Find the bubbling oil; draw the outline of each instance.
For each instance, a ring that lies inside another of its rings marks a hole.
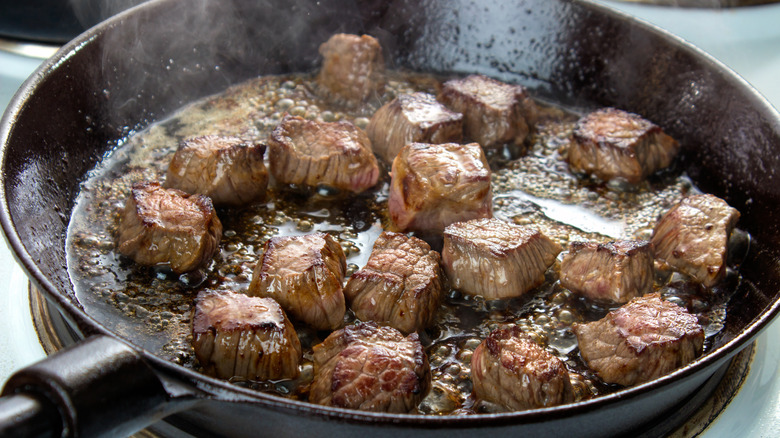
[[[89,314],[95,310],[110,329],[164,358],[199,371],[192,348],[190,321],[195,297],[202,288],[246,292],[266,241],[274,236],[325,232],[335,237],[347,256],[349,276],[365,264],[377,235],[393,227],[387,215],[388,168],[375,188],[357,196],[321,188],[281,187],[271,182],[266,202],[237,209],[218,209],[224,230],[218,253],[207,269],[178,276],[166,270],[138,266],[117,254],[114,244],[119,217],[133,182],[163,180],[173,153],[182,139],[209,134],[242,136],[247,139],[263,141],[286,113],[326,122],[346,120],[364,128],[376,108],[400,94],[421,91],[435,93],[440,80],[428,75],[392,72],[385,95],[358,108],[338,108],[317,97],[311,75],[298,74],[260,77],[235,86],[222,93],[187,106],[173,117],[132,135],[109,154],[84,183],[68,231],[68,267],[78,298]],[[696,189],[684,175],[671,169],[631,187],[600,183],[571,174],[564,160],[571,132],[579,115],[551,103],[539,102],[541,115],[524,151],[490,150],[495,216],[517,224],[533,225],[564,246],[576,240],[648,239],[658,216]],[[498,406],[475,401],[471,393],[470,364],[472,353],[489,332],[504,324],[517,324],[537,342],[566,363],[578,401],[619,389],[603,382],[586,367],[579,355],[571,324],[602,318],[612,306],[591,302],[573,294],[558,284],[560,258],[546,273],[546,283],[520,298],[492,301],[450,290],[438,311],[435,323],[419,334],[428,354],[432,373],[432,390],[419,406],[420,413],[434,415],[469,414],[501,410]],[[666,298],[686,307],[698,316],[709,339],[718,332],[725,318],[725,305],[739,277],[732,269],[723,284],[712,290],[704,290],[680,274],[658,270],[655,287]],[[329,334],[295,324],[305,352],[301,375],[295,381],[261,382],[233,379],[235,384],[305,401],[312,377],[311,348]],[[348,310],[344,323],[356,321]]]

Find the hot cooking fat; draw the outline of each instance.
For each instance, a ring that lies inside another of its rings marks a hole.
[[[165,189],[156,182],[141,182],[133,185],[121,216],[118,231],[117,249],[122,254],[133,259],[138,264],[149,266],[166,266],[176,273],[184,273],[203,267],[210,262],[217,250],[222,234],[222,226],[209,198],[202,195],[192,195],[176,189]]]

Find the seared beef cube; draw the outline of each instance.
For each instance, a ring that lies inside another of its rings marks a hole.
[[[349,326],[332,333],[324,341],[313,348],[314,364],[314,377],[308,401],[322,405],[377,412],[406,413],[414,412],[417,406],[430,389],[431,375],[427,357],[416,332],[405,337],[392,327],[379,327],[373,321]]]
[[[270,171],[279,183],[312,186],[324,185],[357,193],[361,192],[375,185],[379,176],[378,163],[372,151],[370,140],[363,130],[348,122],[336,122],[332,123],[311,121],[295,116],[286,115],[281,122],[273,131],[268,140],[269,149]]]
[[[480,295],[489,300],[521,296],[544,282],[546,269],[551,266],[562,249],[560,245],[553,241],[536,229],[513,224],[497,219],[478,219],[452,224],[445,229],[442,256],[445,271],[453,288],[472,295]]]
[[[536,105],[522,86],[507,84],[482,75],[471,75],[465,78],[452,80],[445,82],[437,99],[451,109],[464,115],[464,133],[468,140],[475,141],[486,148],[511,143],[521,146],[538,119]]]
[[[405,333],[415,332],[426,327],[433,319],[442,297],[443,284],[439,253],[432,250],[428,244],[420,239],[393,232],[383,232],[375,242],[372,252],[365,267],[353,274],[344,289],[345,296],[355,314],[360,320],[387,323],[391,326]]]
[[[637,298],[608,314],[600,320],[584,324],[573,324],[573,330],[578,339],[581,356],[587,364],[605,382],[629,386],[648,381],[664,375],[691,362],[703,352],[704,333],[696,317],[678,305],[661,299],[658,292]]]
[[[270,297],[278,301],[289,315],[317,329],[334,329],[341,325],[346,311],[345,300],[342,287],[346,270],[346,257],[339,243],[328,234],[318,233],[301,236],[272,237],[265,245],[263,256],[256,266],[248,292],[250,296]]]
[[[400,231],[426,231],[440,233],[447,225],[459,221],[477,218],[492,217],[492,203],[491,172],[482,148],[476,143],[463,145],[452,143],[437,145],[418,143],[412,143],[403,147],[393,162],[388,207],[391,218]]]
[[[194,352],[199,362],[209,374],[225,379],[237,376],[255,380],[295,378],[299,373],[298,367],[302,357],[301,344],[293,326],[279,304],[274,299],[253,297],[231,292],[207,290],[199,294],[196,303],[192,328]]]
[[[263,161],[265,146],[246,142],[235,136],[226,136],[209,135],[182,140],[169,165],[165,183],[166,187],[174,188],[190,193],[196,193],[209,196],[215,205],[236,206],[244,206],[264,199],[268,182],[268,173]]]
[[[362,102],[373,96],[378,96],[384,93],[385,79],[385,66],[381,46],[376,39],[368,35],[336,34],[318,48],[323,58],[321,69],[317,77],[317,82],[322,92],[335,101],[347,104],[353,104]]]
[[[655,247],[655,256],[675,269],[687,274],[707,287],[713,286],[725,276],[728,244],[729,237],[740,216],[738,211],[716,196],[706,194],[690,196],[671,208],[657,223],[653,233],[652,242]]]
[[[574,395],[568,372],[563,362],[536,343],[515,324],[494,330],[476,349],[471,359],[471,375],[474,393],[478,399],[489,401],[500,405],[510,410],[522,410],[548,407],[574,401]]]
[[[375,112],[367,127],[367,134],[371,140],[374,152],[388,163],[392,163],[402,147],[411,142],[438,144],[450,142],[461,143],[463,133],[462,114],[451,111],[437,101],[434,95],[420,92],[409,94],[403,94],[380,108]]]
[[[663,132],[661,128],[638,115],[613,108],[604,108],[588,114],[579,120],[574,130],[567,158],[570,167],[573,171],[592,174],[603,180],[623,179],[630,183],[637,183],[656,171],[667,167],[671,164],[679,149],[678,142]]]
[[[121,254],[131,258],[138,264],[149,266],[167,266],[174,272],[179,274],[203,267],[209,263],[216,252],[222,235],[222,225],[209,198],[202,195],[192,195],[176,189],[165,189],[156,182],[142,182],[133,185],[120,220],[118,231],[118,249]]]
[[[561,261],[560,285],[579,295],[596,300],[605,300],[626,304],[630,299],[643,295],[651,290],[654,278],[654,260],[652,244],[646,241],[618,241],[606,243],[586,242],[575,241],[569,244],[569,251]]]

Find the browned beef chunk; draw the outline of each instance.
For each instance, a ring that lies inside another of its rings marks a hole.
[[[724,201],[712,195],[706,194],[690,196],[671,208],[657,223],[653,233],[652,242],[655,247],[655,257],[669,264],[673,268],[689,275],[707,287],[713,286],[725,276],[725,267],[729,237],[740,216],[739,212]]]
[[[203,267],[209,263],[216,252],[222,235],[222,226],[209,198],[202,195],[191,195],[179,190],[162,188],[158,182],[145,182],[134,184],[122,214],[118,230],[118,251],[141,265],[153,266],[158,265],[167,266],[176,273],[183,273]]]
[[[498,404],[510,410],[521,410],[548,407],[574,401],[574,395],[568,372],[563,362],[536,343],[517,326],[511,325],[494,330],[475,350],[471,360],[471,377],[473,384],[473,391],[477,398]]]
[[[311,121],[295,116],[286,115],[281,122],[273,131],[268,140],[269,149],[270,169],[273,176],[279,183],[312,186],[323,185],[358,193],[375,185],[379,176],[379,170],[376,158],[372,152],[370,141],[364,131],[348,122],[336,122],[332,123]]]
[[[268,173],[263,161],[265,146],[258,144],[251,144],[233,136],[209,135],[182,140],[169,165],[165,183],[166,187],[174,188],[190,193],[196,193],[209,196],[215,205],[244,206],[264,199],[268,182]]]
[[[571,169],[577,172],[592,174],[603,180],[623,179],[630,183],[636,183],[653,173],[670,165],[679,150],[678,142],[663,132],[661,128],[638,115],[613,108],[604,108],[591,113],[580,119],[575,128],[567,159]]]
[[[303,236],[273,237],[266,243],[263,256],[256,266],[248,292],[252,296],[270,297],[276,299],[291,317],[298,319],[317,329],[334,329],[341,325],[346,311],[345,300],[342,287],[346,270],[346,257],[339,243],[328,234],[317,233]]]
[[[508,143],[522,145],[537,119],[537,107],[522,86],[507,84],[482,75],[471,75],[465,78],[451,80],[444,83],[438,99],[452,110],[463,114],[464,133],[467,138],[487,148]]]
[[[443,283],[440,262],[440,255],[421,239],[391,232],[383,232],[376,241],[366,266],[352,275],[344,290],[346,298],[355,314],[360,320],[387,323],[391,326],[405,333],[411,333],[424,328],[431,323],[442,298]]]
[[[516,225],[497,219],[476,219],[449,225],[444,232],[444,244],[442,252],[442,259],[445,271],[453,287],[465,293],[484,296],[487,300],[515,297],[520,296],[543,283],[545,270],[551,266],[562,249],[560,245],[537,230],[529,227]]]
[[[322,405],[379,412],[406,413],[414,412],[418,404],[430,389],[431,375],[427,357],[416,333],[405,336],[391,327],[379,327],[372,322],[348,326],[333,333],[313,348],[315,373],[308,401]]]
[[[579,295],[596,300],[607,300],[619,303],[624,303],[651,290],[654,278],[654,260],[652,244],[646,241],[618,241],[606,243],[586,242],[570,242],[569,251],[561,261],[560,285]]]
[[[302,355],[301,345],[293,326],[278,303],[274,299],[253,297],[225,291],[215,291],[207,290],[199,294],[196,303],[192,329],[194,351],[198,360],[208,373],[224,379],[238,376],[255,380],[294,378],[299,374],[299,365]]]
[[[403,94],[378,109],[371,119],[367,127],[367,134],[371,140],[374,152],[388,163],[392,163],[402,147],[411,142],[438,144],[450,142],[460,143],[463,135],[462,114],[451,111],[437,101],[434,95],[420,92],[409,94]]]
[[[464,145],[452,143],[437,145],[418,143],[412,143],[403,147],[393,163],[388,208],[392,220],[400,230],[440,232],[448,225],[454,222],[476,218],[492,217],[492,207],[491,172],[482,148],[476,142]]]
[[[683,308],[673,303],[661,299],[659,294],[655,293],[636,298],[599,320],[585,324],[574,324],[573,330],[578,339],[580,352],[587,365],[597,373],[600,378],[606,382],[629,386],[648,381],[664,375],[691,362],[702,353],[704,333],[695,316],[690,314]]]
[[[319,51],[323,58],[321,69],[317,77],[317,82],[322,92],[335,101],[347,104],[359,103],[366,100],[370,97],[383,94],[385,83],[385,68],[381,45],[375,38],[367,35],[336,34],[320,46]]]

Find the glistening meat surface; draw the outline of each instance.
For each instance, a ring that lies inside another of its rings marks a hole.
[[[464,114],[464,133],[467,139],[478,143],[485,148],[497,147],[507,143],[521,146],[536,123],[537,117],[537,106],[522,86],[504,83],[482,75],[471,75],[464,78],[450,80],[445,82],[437,98],[442,103],[454,111]]]
[[[658,222],[653,232],[652,242],[656,249],[655,253],[657,258],[664,261],[673,267],[691,276],[707,287],[713,286],[725,277],[728,251],[728,240],[740,216],[739,212],[724,201],[712,195],[703,194],[687,197],[668,211]]]
[[[212,202],[217,205],[242,207],[252,203],[262,201],[265,197],[269,178],[263,159],[265,147],[258,143],[249,142],[234,136],[207,135],[183,140],[180,144],[169,165],[164,186],[195,194],[202,194],[211,198]]]
[[[441,256],[425,242],[415,237],[408,237],[403,234],[384,231],[376,240],[370,257],[366,265],[351,276],[344,290],[345,295],[352,309],[360,320],[383,322],[405,333],[411,333],[425,328],[432,322],[443,297],[444,289],[444,277],[440,265]]]
[[[572,136],[572,144],[568,151],[567,159],[572,170],[595,175],[603,180],[622,179],[630,183],[637,183],[656,171],[668,167],[672,162],[680,147],[678,142],[668,135],[658,126],[636,114],[612,108],[604,108],[588,114],[579,120]]]
[[[416,333],[405,336],[393,328],[378,326],[374,323],[361,323],[348,326],[333,333],[320,344],[314,347],[315,374],[309,400],[318,404],[371,411],[405,413],[415,412],[417,405],[430,388],[430,371],[426,355]]]
[[[476,219],[449,225],[444,232],[443,264],[453,287],[466,293],[482,296],[489,300],[520,296],[544,282],[544,274],[561,250],[561,246],[534,228],[515,225],[498,219]]]
[[[222,226],[210,199],[202,195],[191,195],[175,189],[165,189],[155,182],[142,182],[133,185],[130,195],[127,199],[118,228],[118,249],[120,253],[133,259],[136,263],[152,266],[166,266],[176,273],[182,273],[198,269],[209,263],[217,250],[222,233]]]
[[[411,143],[403,147],[393,162],[388,207],[389,214],[394,224],[402,231],[418,231],[439,233],[448,225],[455,222],[478,218],[492,217],[492,206],[491,171],[482,148],[476,142],[464,145],[452,143],[438,145],[419,143]]]
[[[434,95],[418,92],[409,94],[403,94],[379,108],[372,117],[367,127],[367,133],[372,142],[374,152],[391,165],[402,147],[412,142],[437,144],[453,142],[460,143],[463,136],[462,114],[450,110],[436,100]]]
[[[268,140],[270,168],[273,176],[280,183],[315,187],[322,185],[357,193],[364,191],[376,184],[379,176],[379,170],[376,158],[373,154],[370,141],[365,132],[348,122],[324,122],[310,121],[300,117],[287,115],[273,131]]]
[[[493,330],[475,351],[471,361],[471,374],[475,393],[479,398],[496,403],[510,410],[521,410],[548,407],[573,401],[573,394],[568,372],[563,362],[536,343],[517,326],[512,325]]]
[[[607,243],[585,242],[576,241],[569,244],[569,250],[561,262],[560,282],[562,286],[571,290],[575,293],[596,300],[604,300],[622,303],[651,291],[654,282],[653,245],[646,241],[612,241]]]
[[[198,295],[192,324],[193,346],[199,362],[209,373],[224,379],[236,377],[258,380],[293,378],[298,376],[302,353],[300,342],[295,330],[280,305],[271,298],[249,297],[245,295],[224,291],[215,291],[207,290]]]
[[[262,257],[258,262],[253,274],[248,294],[254,296],[275,298],[291,316],[317,329],[334,329],[342,324],[346,308],[342,287],[346,268],[345,256],[340,245],[329,234],[318,233],[302,236],[273,237],[266,243]]]
[[[704,340],[704,333],[696,317],[683,308],[675,304],[661,299],[659,294],[653,293],[633,300],[599,320],[585,324],[574,324],[573,330],[578,339],[580,351],[585,361],[604,381],[629,386],[648,381],[664,375],[691,362],[701,354]]]

